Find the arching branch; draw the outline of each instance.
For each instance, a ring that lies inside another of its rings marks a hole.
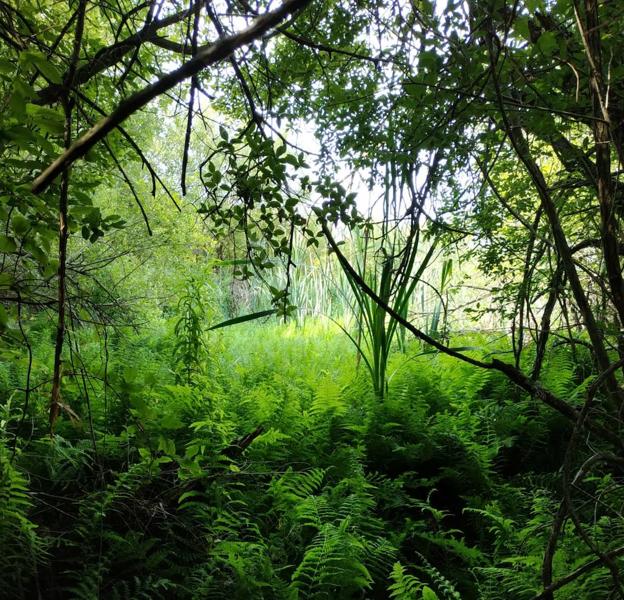
[[[311,0],[286,0],[279,8],[256,19],[251,26],[236,34],[220,39],[177,69],[165,75],[118,105],[111,115],[101,120],[74,143],[34,180],[32,190],[35,194],[44,191],[56,177],[78,159],[85,155],[92,147],[120,124],[155,98],[169,90],[182,81],[198,73],[205,68],[229,57],[236,49],[254,42],[282,21],[289,15],[300,10],[308,4]]]

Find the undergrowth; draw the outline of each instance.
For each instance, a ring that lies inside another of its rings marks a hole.
[[[255,326],[242,331],[209,335],[202,365],[180,359],[180,342],[173,343],[172,326],[147,335],[112,338],[106,372],[94,368],[87,387],[93,420],[87,420],[85,389],[67,384],[66,399],[76,417],[62,419],[52,440],[45,432],[45,398],[34,390],[28,415],[22,415],[16,402],[3,404],[0,456],[0,594],[6,598],[135,598],[321,599],[325,598],[464,599],[531,598],[540,591],[540,564],[556,505],[559,476],[555,470],[569,426],[559,418],[510,385],[502,376],[426,352],[416,343],[390,357],[388,395],[380,402],[365,371],[358,369],[353,347],[332,328],[308,321],[304,326]],[[544,381],[558,393],[572,398],[585,383],[562,348],[551,352],[544,368]],[[554,562],[555,576],[565,574],[593,556],[567,523]],[[558,598],[607,598],[609,573],[599,568],[562,590]],[[623,525],[598,511],[591,534],[606,545]],[[84,361],[95,365],[100,341],[84,333],[81,350]],[[596,493],[619,502],[609,478],[591,483]],[[5,368],[2,381],[6,393],[22,367]]]

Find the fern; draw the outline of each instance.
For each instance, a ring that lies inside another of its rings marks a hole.
[[[461,598],[449,585],[447,581],[437,582],[442,587],[444,595],[441,597],[430,587],[424,583],[417,577],[406,572],[405,568],[400,562],[396,562],[393,566],[390,577],[393,583],[387,587],[390,594],[390,598],[397,600],[438,600],[441,598]],[[438,573],[437,579],[440,578]]]
[[[430,580],[440,598],[446,600],[461,600],[461,596],[451,581],[448,579],[421,554],[417,552],[416,554],[419,558],[422,564],[420,568]]]
[[[164,600],[171,597],[175,587],[171,581],[167,579],[149,575],[143,578],[136,576],[128,580],[118,581],[109,589],[105,593],[107,598],[114,600]],[[96,578],[83,577],[76,585],[65,590],[73,600],[98,600],[103,597],[100,581]]]
[[[575,374],[571,353],[564,349],[560,348],[552,351],[549,355],[542,372],[541,379],[544,386],[558,396],[562,398],[574,393],[574,384]]]
[[[326,418],[330,415],[343,416],[347,410],[347,406],[342,395],[342,391],[339,385],[332,381],[328,378],[324,378],[317,388],[313,402],[309,410],[310,414],[316,419]]]
[[[112,600],[157,600],[170,598],[175,587],[170,580],[150,575],[143,578],[135,577],[128,581],[117,582],[106,596]]]
[[[393,583],[387,587],[390,594],[390,598],[397,600],[417,600],[419,597],[419,593],[423,585],[421,581],[416,577],[406,572],[405,568],[400,562],[396,562],[393,566],[390,574],[390,578]]]
[[[30,520],[29,515],[33,505],[29,492],[28,483],[23,474],[14,467],[9,457],[9,452],[0,440],[0,587],[0,591],[15,589],[16,585],[21,586],[37,573],[37,566],[46,559],[46,543],[38,534],[36,525]]]
[[[272,492],[278,504],[285,504],[292,505],[313,494],[319,490],[325,477],[327,472],[325,469],[315,468],[301,472],[295,472],[289,467],[285,473],[279,478],[273,481],[271,485]]]
[[[364,543],[350,532],[350,520],[346,519],[336,525],[329,523],[324,524],[305,551],[302,559],[292,576],[293,587],[298,590],[302,598],[330,598],[342,595],[347,597],[351,591],[370,587],[373,578],[362,560],[364,553]]]
[[[145,336],[137,337],[119,353],[109,378],[121,398],[109,390],[109,432],[97,428],[104,423],[99,384],[92,386],[97,456],[84,432],[61,421],[54,443],[39,433],[46,423],[33,414],[35,429],[31,443],[11,463],[5,445],[0,452],[0,585],[14,598],[29,599],[52,580],[53,593],[74,598],[142,598],[291,600],[377,597],[456,600],[462,595],[483,600],[528,599],[539,592],[542,553],[559,501],[559,474],[531,459],[548,451],[561,452],[567,440],[561,421],[493,372],[478,371],[436,354],[423,354],[420,344],[406,344],[405,353],[389,357],[389,388],[381,402],[363,369],[358,372],[348,347],[330,338],[301,339],[294,325],[274,336],[269,328],[226,340],[220,366],[214,358],[209,375],[194,369],[191,386],[177,381],[169,365],[174,340],[152,342]],[[589,536],[607,552],[624,534],[616,508],[624,503],[621,481],[598,465],[576,488],[573,499]],[[547,355],[543,376],[572,401],[581,402],[591,378],[581,381],[563,348]],[[565,523],[554,559],[553,576],[559,579],[593,558],[571,523]],[[607,597],[613,587],[607,569],[598,568],[558,591],[561,600]],[[226,457],[225,447],[261,425],[265,431],[236,457]],[[526,458],[518,471],[505,472],[518,454]],[[139,359],[134,375],[121,363]],[[583,504],[581,494],[601,501]]]

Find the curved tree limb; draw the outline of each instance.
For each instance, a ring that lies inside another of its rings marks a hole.
[[[537,595],[532,598],[532,600],[547,600],[547,598],[552,597],[552,593],[577,579],[584,574],[596,568],[604,566],[601,558],[597,558],[586,563],[569,574],[554,582]],[[606,553],[609,558],[613,559],[624,554],[624,545]]]
[[[169,90],[182,81],[198,73],[205,68],[229,57],[236,49],[254,42],[291,14],[300,10],[309,4],[310,0],[286,0],[279,8],[258,18],[247,28],[236,34],[220,39],[177,69],[167,74],[121,103],[109,116],[101,120],[74,143],[34,180],[31,191],[36,194],[45,190],[59,174],[65,170],[74,162],[86,154],[90,149],[127,118],[142,108],[155,98]]]
[[[380,298],[356,271],[341,251],[333,237],[321,213],[317,210],[318,220],[324,235],[331,249],[336,255],[342,267],[360,289],[388,314],[417,338],[443,353],[467,363],[480,368],[497,370],[502,373],[511,381],[519,387],[557,411],[571,421],[576,422],[579,418],[580,414],[577,409],[541,386],[538,382],[531,379],[513,365],[494,359],[490,363],[475,359],[445,345],[423,332],[402,316]],[[599,437],[609,442],[620,450],[624,443],[616,433],[598,424],[591,422],[584,422],[584,427]]]

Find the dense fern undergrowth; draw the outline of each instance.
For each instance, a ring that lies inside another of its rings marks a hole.
[[[559,470],[570,426],[552,411],[520,392],[499,374],[426,352],[415,342],[392,355],[388,369],[390,391],[380,402],[348,339],[337,328],[310,320],[298,325],[263,324],[211,333],[202,349],[202,364],[179,369],[179,337],[168,327],[140,334],[110,335],[105,344],[87,329],[78,332],[81,356],[94,370],[88,379],[67,379],[67,415],[60,421],[53,439],[48,435],[45,400],[33,389],[27,414],[10,401],[2,406],[0,460],[0,592],[3,598],[264,598],[529,599],[540,591],[540,566],[558,496]],[[556,346],[549,353],[542,380],[570,399],[582,395],[591,359]],[[564,539],[554,558],[555,574],[566,574],[593,557],[569,529],[564,529]],[[561,590],[558,598],[604,598],[610,583],[607,569],[598,569]],[[0,378],[3,394],[16,396],[28,364],[22,359],[2,363]],[[49,355],[50,333],[42,323],[39,337],[32,326],[34,364]],[[592,535],[613,537],[621,524],[597,515]],[[593,481],[595,493],[607,495],[613,486],[608,479]],[[480,346],[478,336],[470,336],[470,346]]]

